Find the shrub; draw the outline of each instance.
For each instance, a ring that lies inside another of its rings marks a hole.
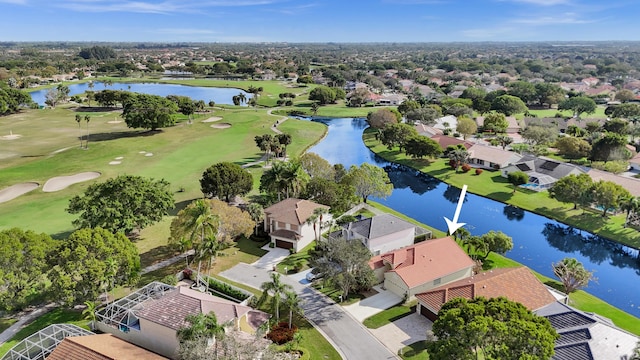
[[[449,165],[452,169],[456,169],[456,161],[452,159],[448,161]]]
[[[270,243],[269,244],[269,248],[275,248],[275,244],[272,242]]]
[[[476,170],[475,168],[475,173],[476,175],[480,175],[483,171],[483,169],[477,168]]]
[[[191,280],[192,278],[193,271],[192,270],[187,268],[183,270],[183,278]]]
[[[209,285],[209,289],[214,291],[228,296],[241,302],[247,299],[250,295],[247,294],[237,289],[226,283],[217,280],[210,277],[208,281]]]
[[[280,322],[272,327],[270,331],[267,335],[268,339],[279,345],[281,345],[290,341],[293,340],[294,335],[298,330],[296,326],[292,324],[292,328],[290,329],[287,322]]]
[[[467,164],[463,164],[461,167],[462,171],[466,173],[466,172],[470,171],[471,167],[471,166]]]
[[[289,248],[289,250],[290,254],[294,254],[296,253],[295,248],[291,247],[293,248]]]
[[[169,285],[175,286],[177,283],[178,282],[176,276],[171,274],[169,274],[162,278],[161,282],[162,282]]]

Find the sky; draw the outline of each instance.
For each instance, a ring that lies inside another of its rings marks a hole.
[[[469,42],[492,41],[583,41],[640,40],[640,33],[634,19],[640,12],[637,0],[158,0],[0,0],[0,41],[90,41],[139,42]]]

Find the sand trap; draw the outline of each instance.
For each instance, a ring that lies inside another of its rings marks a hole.
[[[145,151],[139,151],[139,154],[144,154],[147,152]]]
[[[22,137],[22,135],[16,134],[12,134],[8,135],[0,136],[0,140],[13,140],[18,139]]]
[[[213,128],[224,129],[232,127],[231,126],[231,124],[227,123],[219,123],[221,124],[215,124],[210,126]]]
[[[121,156],[120,156],[118,157],[116,157],[115,160],[121,160],[125,158]]]
[[[106,122],[109,124],[118,124],[122,122],[123,121],[117,120],[113,120]]]
[[[21,195],[31,191],[37,188],[40,184],[33,182],[23,183],[14,185],[1,190],[0,191],[0,203],[2,203],[13,199]]]
[[[204,123],[215,122],[223,119],[221,118],[223,117],[218,117],[214,116],[202,121]]]
[[[121,161],[111,161],[107,164],[112,165],[118,165],[122,163]]]
[[[148,157],[153,156],[153,153],[146,153],[145,156]]]
[[[98,172],[84,172],[73,175],[56,177],[50,179],[44,184],[43,188],[43,192],[53,192],[61,190],[66,188],[73,184],[82,182],[94,179],[100,176],[102,174]]]

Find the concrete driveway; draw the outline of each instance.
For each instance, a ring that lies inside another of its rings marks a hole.
[[[263,256],[255,262],[250,265],[260,269],[273,270],[273,267],[285,259],[290,254],[289,250],[280,248],[270,248],[267,244],[261,248],[269,252]]]
[[[376,329],[370,329],[371,333],[390,350],[396,353],[401,349],[409,345],[422,340],[426,340],[427,331],[432,330],[432,322],[425,317],[417,313],[413,313],[391,323]]]
[[[384,290],[379,285],[373,287],[378,293],[365,299],[350,305],[344,306],[344,309],[350,313],[354,318],[361,322],[367,318],[391,307],[403,301],[403,299],[390,291]]]

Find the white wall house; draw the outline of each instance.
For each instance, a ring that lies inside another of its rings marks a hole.
[[[293,198],[288,198],[265,209],[264,228],[269,234],[272,243],[277,247],[289,249],[293,248],[295,252],[300,251],[314,241],[324,228],[324,224],[330,222],[332,218],[328,206],[322,205],[308,200],[304,200]],[[317,220],[307,224],[308,219],[314,216],[315,209],[319,209],[323,212],[321,216],[317,215]]]

